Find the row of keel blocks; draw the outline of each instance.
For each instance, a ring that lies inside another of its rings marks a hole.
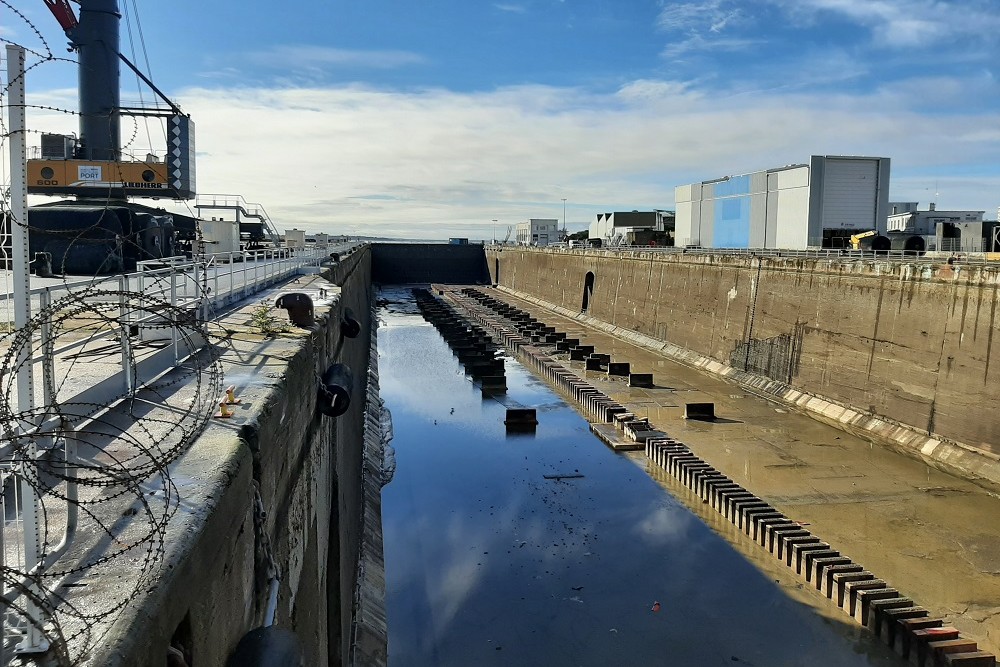
[[[975,641],[961,638],[958,630],[945,624],[944,619],[931,617],[931,613],[867,570],[762,500],[704,461],[675,439],[665,437],[646,440],[646,456],[653,464],[665,470],[729,521],[752,540],[772,554],[861,625],[871,629],[875,636],[900,655],[920,666],[945,665],[962,665],[966,667],[996,667],[995,655],[979,650]]]
[[[571,361],[584,361],[586,370],[597,371],[607,370],[609,376],[627,377],[629,387],[644,388],[655,388],[652,373],[632,373],[629,362],[611,362],[610,355],[595,353],[594,345],[584,345],[576,338],[569,338],[566,333],[556,331],[554,327],[546,326],[528,313],[501,300],[486,295],[474,288],[464,288],[462,293],[514,323],[520,333],[528,343],[555,345],[557,352],[568,352]]]
[[[492,333],[456,311],[450,305],[434,296],[428,290],[413,290],[418,306],[425,317],[440,333],[463,367],[466,375],[470,375],[479,385],[483,395],[495,395],[505,393],[507,388],[505,373],[506,369],[503,360],[496,357],[497,347]]]
[[[465,297],[478,302],[478,305],[459,297],[454,297],[454,301],[464,309],[466,316],[479,322],[516,354],[523,363],[547,380],[572,396],[585,411],[602,423],[615,425],[622,432],[626,439],[635,442],[644,442],[649,436],[662,434],[652,429],[648,420],[633,418],[623,421],[616,421],[614,416],[627,413],[626,408],[607,396],[578,375],[560,364],[531,344],[531,340],[516,330],[511,329],[509,324],[485,314],[476,306],[483,306],[496,312],[496,308],[482,298],[477,298],[475,289],[467,288],[461,291]],[[608,360],[609,355],[594,355]],[[565,338],[566,334],[552,334]],[[497,300],[485,297],[493,302]],[[571,341],[576,345],[579,341]]]

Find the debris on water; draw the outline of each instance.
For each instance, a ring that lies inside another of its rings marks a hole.
[[[618,630],[615,628],[611,628],[610,631],[612,633],[618,634]]]
[[[574,473],[569,473],[565,474],[549,474],[543,475],[543,479],[560,481],[566,479],[575,479],[584,478],[584,474]]]
[[[652,606],[651,611],[655,612],[659,612],[661,610],[661,606],[660,602],[656,601],[655,600]]]
[[[578,586],[580,587],[570,587],[575,591],[581,591],[584,587],[582,586]]]

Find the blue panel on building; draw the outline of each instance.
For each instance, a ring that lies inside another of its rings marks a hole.
[[[751,197],[748,195],[716,200],[713,230],[712,247],[719,248],[748,248],[750,241],[750,221]]]
[[[750,194],[750,175],[732,177],[725,181],[715,182],[714,197],[723,197]]]

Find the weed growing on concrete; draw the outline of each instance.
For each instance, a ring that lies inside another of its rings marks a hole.
[[[269,301],[265,300],[260,303],[252,312],[250,324],[260,333],[266,337],[273,337],[278,334],[286,331],[287,327],[281,323],[275,313],[276,308]]]

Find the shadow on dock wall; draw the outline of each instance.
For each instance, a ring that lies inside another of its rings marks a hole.
[[[372,256],[372,281],[379,284],[443,283],[448,284],[486,284],[490,281],[484,248],[480,245],[470,245],[389,243],[376,243],[371,246]]]

